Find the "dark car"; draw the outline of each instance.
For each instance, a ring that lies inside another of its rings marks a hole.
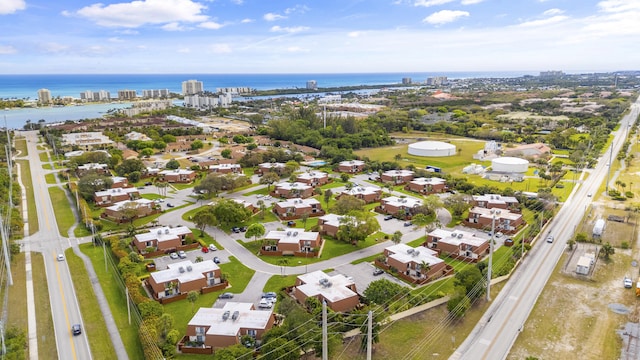
[[[235,296],[233,295],[235,294],[227,292],[222,294],[219,297],[219,299],[231,299]]]
[[[169,208],[173,208],[175,206],[173,204],[169,203],[168,203],[165,205]]]
[[[405,227],[409,227],[413,225],[411,221],[407,221],[409,222],[405,222],[404,225]]]
[[[74,336],[80,335],[82,333],[81,326],[80,324],[76,324],[72,325],[72,332]]]
[[[393,215],[386,215],[384,218],[385,221],[390,220],[394,218]]]
[[[234,233],[240,233],[240,228],[238,227],[232,227],[231,231]]]
[[[287,224],[288,227],[295,227],[296,225],[295,221],[288,221]]]
[[[245,226],[243,226],[239,228],[240,232],[245,232],[247,231],[247,227]]]
[[[373,275],[375,276],[382,275],[384,272],[384,270],[377,268],[375,270],[374,268]]]
[[[220,260],[219,257],[214,257],[213,260],[215,264],[220,264]]]
[[[151,182],[145,182],[146,187],[147,186],[150,186],[154,184]]]
[[[266,292],[262,294],[262,298],[268,298],[266,299],[272,298],[276,298],[277,296],[278,295],[274,292]]]

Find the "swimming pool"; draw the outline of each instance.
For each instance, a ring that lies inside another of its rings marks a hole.
[[[318,167],[326,165],[326,161],[322,160],[315,160],[313,161],[305,163],[309,166],[314,167]]]

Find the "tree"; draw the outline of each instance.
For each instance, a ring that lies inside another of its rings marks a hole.
[[[338,231],[336,236],[338,240],[351,243],[355,245],[358,241],[363,241],[371,234],[380,229],[380,225],[372,213],[363,211],[356,211],[347,216],[341,217]]]
[[[411,220],[414,225],[418,227],[424,227],[425,231],[425,236],[427,236],[429,225],[433,222],[431,217],[428,216],[424,214],[420,213],[413,216]]]
[[[329,208],[329,204],[331,199],[333,195],[333,191],[332,193],[331,189],[328,189],[324,192],[323,197],[324,195],[324,199],[327,205],[327,211]]]
[[[447,208],[451,210],[454,216],[459,217],[463,215],[465,211],[467,211],[470,207],[470,203],[466,200],[466,196],[463,194],[455,194],[448,197],[444,200],[444,204]]]
[[[213,356],[213,360],[227,360],[246,359],[250,359],[254,358],[250,355],[255,350],[247,348],[241,344],[234,344],[236,345],[229,346],[216,350]]]
[[[146,168],[144,164],[141,160],[137,159],[125,159],[121,164],[117,166],[115,170],[118,176],[126,176],[131,173],[136,171],[139,172],[143,172]]]
[[[95,192],[111,188],[113,182],[111,178],[94,173],[90,173],[80,178],[77,184],[77,188],[79,193],[85,200],[92,200]]]
[[[241,204],[229,199],[225,199],[220,201],[216,204],[212,206],[212,211],[214,215],[219,222],[226,225],[233,224],[239,224],[250,218],[252,214],[251,211],[246,208]]]
[[[576,243],[577,242],[573,239],[569,239],[567,242],[568,247],[569,245],[569,250],[573,250],[573,248]]]
[[[138,212],[137,203],[133,202],[128,202],[124,204],[119,208],[119,211],[122,215],[122,217],[130,222],[130,225],[133,225],[133,220],[138,217]]]
[[[127,176],[128,181],[132,183],[135,183],[139,181],[141,177],[142,176],[140,171],[134,171],[130,173]]]
[[[198,150],[203,148],[204,146],[203,142],[200,140],[194,140],[191,144],[191,150]]]
[[[342,195],[338,200],[334,206],[333,211],[337,214],[344,215],[353,211],[361,211],[364,209],[365,203],[364,201],[353,196],[349,195]]]
[[[394,232],[391,239],[394,244],[399,244],[401,241],[403,235],[401,231],[398,231]]]
[[[192,313],[195,311],[194,306],[195,306],[195,302],[197,301],[199,297],[199,293],[197,291],[191,290],[193,291],[189,291],[187,295],[187,299],[192,305]]]
[[[306,212],[302,214],[300,218],[303,224],[303,228],[307,229],[306,228],[306,224],[309,217],[309,213],[306,213]]]
[[[384,304],[389,302],[397,298],[403,294],[407,292],[402,286],[396,283],[390,281],[386,279],[382,279],[371,282],[363,294],[367,300],[373,303],[380,304]]]
[[[166,190],[168,186],[168,183],[159,181],[157,181],[154,183],[158,191],[158,194],[166,197]]]
[[[267,191],[270,192],[270,189],[271,185],[281,180],[278,174],[274,172],[267,172],[260,178],[259,183],[264,185],[265,183],[267,186]]]
[[[217,222],[216,218],[212,211],[208,208],[197,212],[198,213],[194,214],[192,220],[196,226],[201,232],[201,237],[203,237],[206,226],[215,226]]]
[[[300,356],[299,353],[300,349],[294,341],[283,338],[272,338],[267,342],[262,345],[261,350],[261,354],[259,359],[264,360],[298,360]]]
[[[180,163],[175,159],[171,159],[166,163],[165,168],[173,170],[181,168],[180,167]]]
[[[249,225],[245,233],[245,238],[249,239],[247,238],[253,237],[255,242],[257,239],[257,237],[262,236],[265,234],[265,227],[260,223],[254,223],[250,225]]]
[[[484,282],[484,278],[480,270],[477,266],[467,266],[458,271],[455,275],[454,286],[460,286],[464,289],[466,296],[468,296],[470,300],[474,300],[482,296],[486,288],[482,287],[478,288],[477,285]]]
[[[450,314],[457,318],[462,318],[465,314],[467,310],[471,307],[471,301],[465,292],[465,288],[461,286],[456,286],[454,293],[450,299],[447,303],[447,308]]]
[[[221,151],[221,155],[223,158],[230,159],[231,157],[231,150],[229,149],[225,149]]]
[[[142,158],[147,158],[154,154],[155,152],[153,148],[143,148],[139,153],[139,157]]]
[[[341,181],[345,183],[349,181],[350,177],[349,174],[345,173],[343,173],[340,175]]]
[[[604,244],[603,244],[600,250],[600,255],[601,255],[606,259],[604,260],[609,260],[610,256],[614,254],[615,252],[615,248],[608,242]]]

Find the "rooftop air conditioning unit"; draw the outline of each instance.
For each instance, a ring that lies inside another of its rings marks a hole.
[[[192,266],[190,265],[188,265],[186,269],[188,270],[186,271],[190,271],[188,272],[192,271]]]
[[[417,249],[413,254],[414,256],[418,256],[420,253]]]
[[[234,311],[233,315],[232,316],[232,320],[237,320],[239,316],[239,311]]]
[[[456,237],[461,238],[463,237],[463,234],[457,234],[459,235]]]
[[[412,254],[414,251],[414,249],[407,249],[407,254]]]
[[[158,235],[161,235],[162,234],[162,230],[160,229],[158,229],[157,232]]]
[[[451,237],[456,237],[457,235],[458,234],[452,233],[451,232]]]
[[[230,314],[230,311],[225,311],[222,316],[222,320],[225,321],[229,318]]]
[[[298,234],[297,230],[296,232],[295,230],[293,233],[293,236],[297,236]]]
[[[182,273],[186,272],[185,271],[184,267],[180,266],[179,268],[179,272]]]
[[[291,231],[289,231],[285,234],[288,236],[291,236]]]

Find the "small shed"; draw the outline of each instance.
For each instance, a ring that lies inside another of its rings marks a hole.
[[[592,233],[593,237],[600,237],[602,234],[604,230],[605,224],[605,220],[603,219],[598,219],[594,225]]]
[[[587,254],[581,256],[578,261],[576,267],[576,273],[582,275],[588,275],[591,269],[591,266],[594,264],[595,260],[595,254],[591,253],[587,253]]]

